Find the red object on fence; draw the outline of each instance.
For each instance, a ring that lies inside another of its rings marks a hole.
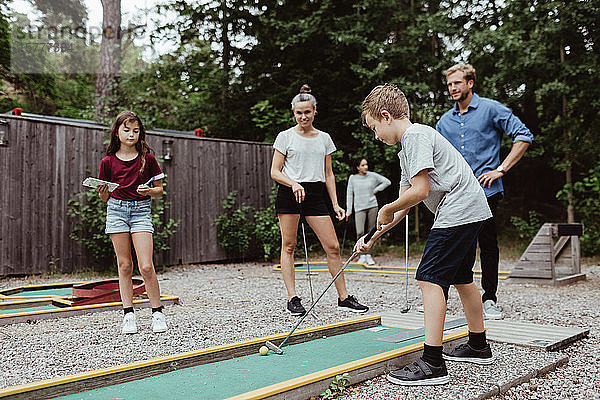
[[[14,115],[21,116],[22,114],[22,108],[14,108],[12,111],[12,115]]]
[[[194,130],[195,133],[197,137],[203,137],[203,132],[202,128],[198,128]]]
[[[75,285],[72,288],[73,297],[77,299],[71,304],[74,306],[88,305],[113,302],[121,301],[121,298],[119,290],[119,281],[117,277],[112,279],[102,280],[83,284]],[[136,297],[145,292],[145,286],[143,280],[139,278],[132,278],[133,288],[133,297]]]

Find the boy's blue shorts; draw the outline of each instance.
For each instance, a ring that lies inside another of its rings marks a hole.
[[[450,285],[461,284],[468,284],[473,282],[473,273],[472,268],[475,261],[477,238],[484,222],[482,221],[458,226],[446,228],[436,228],[431,230],[427,240],[423,256],[416,273],[416,280],[434,283],[442,287],[446,295]]]

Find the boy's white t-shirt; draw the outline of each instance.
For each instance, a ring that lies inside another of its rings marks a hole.
[[[325,156],[335,152],[336,148],[329,134],[319,130],[317,136],[309,138],[302,136],[293,127],[279,133],[276,138],[273,147],[285,156],[282,173],[291,179],[297,182],[325,182]]]
[[[398,153],[401,169],[401,186],[409,186],[413,177],[424,169],[428,169],[429,185],[429,195],[423,202],[435,216],[433,228],[446,228],[485,220],[492,217],[485,194],[480,184],[475,177],[472,170],[459,152],[454,148],[450,142],[434,129],[428,126],[420,124],[414,124],[407,129],[402,138],[402,150]]]

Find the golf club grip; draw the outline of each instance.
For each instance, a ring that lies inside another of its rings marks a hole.
[[[368,233],[365,237],[364,242],[366,243],[370,241],[373,236],[377,231],[377,225],[375,225]]]

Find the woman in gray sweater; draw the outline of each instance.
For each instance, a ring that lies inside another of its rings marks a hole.
[[[387,188],[391,184],[390,180],[379,174],[368,171],[368,161],[364,158],[357,158],[354,163],[354,174],[350,176],[347,186],[346,221],[354,210],[357,239],[362,237],[366,231],[376,224],[378,212],[378,204],[375,194]],[[358,263],[372,265],[376,265],[370,253],[360,255]],[[365,221],[368,225],[365,229]]]

